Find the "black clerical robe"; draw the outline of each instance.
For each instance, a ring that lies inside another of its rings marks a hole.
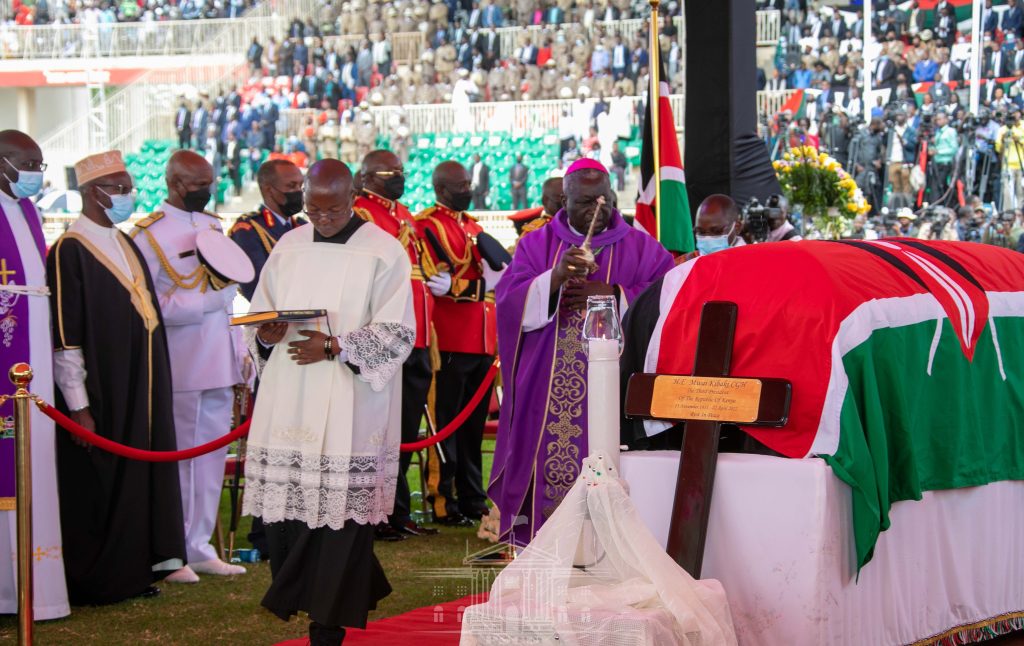
[[[146,261],[128,236],[118,235],[135,280],[129,279],[84,236],[68,232],[54,246],[47,257],[47,274],[51,297],[53,340],[56,351],[82,349],[89,406],[99,435],[134,448],[165,451],[176,450],[172,405],[171,372],[165,330]],[[72,442],[70,434],[59,432],[56,439],[58,482],[66,575],[70,600],[74,604],[112,603],[142,592],[147,586],[184,564],[186,554],[177,463],[155,463],[124,459],[96,448],[85,449]],[[56,389],[56,407],[67,414],[68,410],[60,389]]]

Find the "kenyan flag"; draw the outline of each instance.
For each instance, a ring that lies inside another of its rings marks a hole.
[[[673,306],[662,313],[648,352],[645,371],[666,374],[689,374],[693,366],[701,306],[708,301],[730,301],[740,307],[730,372],[735,376],[774,377],[788,379],[794,386],[789,420],[783,428],[743,428],[770,449],[790,458],[823,458],[850,488],[858,567],[870,561],[879,533],[889,527],[889,509],[895,501],[920,500],[924,491],[978,486],[997,481],[1024,479],[1024,256],[1003,248],[969,243],[891,239],[883,241],[805,242],[759,245],[730,249],[681,265],[665,276],[660,300]]]
[[[651,121],[651,97],[649,92],[645,116],[641,160],[640,194],[637,199],[635,225],[659,240],[666,249],[673,252],[686,253],[695,250],[691,215],[685,183],[685,177],[675,129],[675,122],[669,98],[670,91],[667,83],[659,80],[659,112],[660,138],[659,147],[661,204],[656,204],[656,194],[654,181],[654,145]]]
[[[780,108],[778,113],[789,112],[793,120],[797,120],[806,116],[806,94],[804,89],[798,89],[790,96]]]

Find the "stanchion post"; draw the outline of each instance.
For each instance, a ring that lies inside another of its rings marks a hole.
[[[34,373],[27,363],[17,363],[9,370],[9,378],[17,389],[13,396],[16,446],[16,488],[17,559],[18,607],[18,646],[30,646],[33,642],[32,504],[30,395],[29,388]]]

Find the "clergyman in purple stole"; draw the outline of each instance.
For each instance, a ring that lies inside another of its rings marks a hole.
[[[29,315],[29,295],[0,289],[0,373],[0,395],[14,395],[15,387],[7,377],[7,372],[12,365],[19,362],[29,363],[31,358],[29,336],[32,329],[47,331],[48,321],[31,321]],[[0,434],[0,509],[14,509],[15,487],[15,453],[13,401],[7,400],[0,408],[2,427]],[[7,217],[0,203],[0,285],[24,284],[25,271],[22,262],[21,253]],[[37,249],[25,249],[25,253],[38,253],[45,263],[45,243],[40,221],[30,200],[22,199],[18,202],[23,211]]]
[[[586,310],[570,310],[561,302],[543,303],[555,310],[548,323],[534,330],[523,324],[529,315],[531,287],[552,270],[567,251],[582,244],[584,236],[570,225],[567,210],[562,208],[549,224],[521,238],[512,262],[496,289],[499,352],[505,396],[502,406],[489,494],[499,509],[502,539],[522,546],[529,542],[579,477],[581,461],[587,456],[587,360],[580,337]],[[591,239],[597,269],[586,279],[614,285],[621,309],[673,266],[672,258],[653,237],[628,225],[617,210],[612,210],[606,227]]]

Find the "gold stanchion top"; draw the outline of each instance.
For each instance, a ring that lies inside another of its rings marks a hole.
[[[33,371],[29,364],[21,362],[15,364],[10,368],[9,377],[12,383],[18,387],[27,389],[33,378]]]
[[[657,9],[660,3],[660,0],[649,0],[649,4],[652,8]]]

